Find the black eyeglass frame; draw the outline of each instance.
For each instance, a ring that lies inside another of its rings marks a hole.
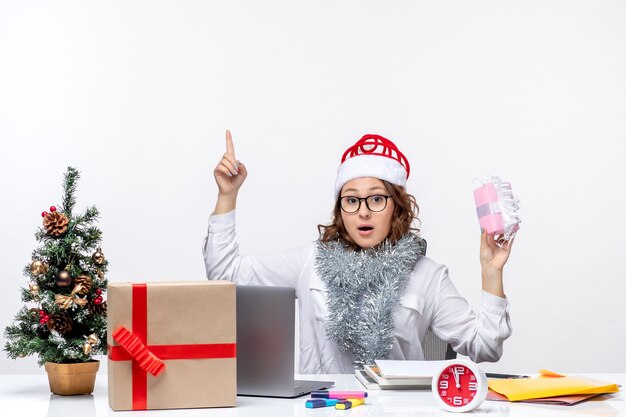
[[[375,194],[376,195],[372,195],[365,197],[361,198],[354,196],[346,196],[340,197],[339,201],[340,209],[346,213],[351,214],[357,213],[360,209],[362,202],[365,201],[366,206],[369,211],[374,212],[381,212],[385,210],[388,203],[388,199],[392,196]],[[382,209],[378,210],[372,210],[369,205],[368,200],[373,197],[381,197],[385,198],[385,203]],[[349,211],[344,208],[342,202],[345,198],[353,198],[359,201],[358,207],[353,211]]]

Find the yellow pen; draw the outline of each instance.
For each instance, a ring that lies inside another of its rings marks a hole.
[[[356,407],[357,406],[362,405],[366,402],[364,398],[357,398],[355,399],[347,399],[339,401],[335,406],[335,409],[340,410],[344,410]]]

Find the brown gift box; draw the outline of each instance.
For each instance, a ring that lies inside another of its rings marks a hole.
[[[204,282],[157,282],[145,284],[121,283],[108,283],[108,299],[107,340],[109,353],[108,358],[108,387],[110,407],[115,410],[168,409],[236,406],[236,360],[235,356],[236,328],[235,284],[223,281]],[[165,369],[156,376],[146,372],[139,366],[140,360],[131,360],[132,353],[113,339],[113,334],[121,325],[140,338],[146,348],[164,363]]]

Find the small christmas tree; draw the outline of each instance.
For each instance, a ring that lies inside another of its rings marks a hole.
[[[60,207],[50,206],[50,212],[42,212],[43,226],[36,232],[36,239],[43,244],[32,252],[32,261],[24,268],[24,274],[29,280],[28,288],[22,288],[21,296],[26,305],[17,313],[13,325],[6,326],[5,333],[7,341],[4,349],[12,359],[37,354],[40,367],[46,362],[67,363],[89,362],[94,354],[106,354],[106,303],[103,299],[107,283],[105,276],[108,264],[99,246],[102,233],[98,228],[92,225],[100,215],[96,207],[88,207],[81,215],[74,215],[76,183],[80,176],[76,169],[69,167],[64,177],[63,190],[63,201]]]

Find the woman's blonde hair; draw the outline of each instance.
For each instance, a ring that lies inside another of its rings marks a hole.
[[[393,243],[397,242],[400,238],[411,231],[419,235],[419,229],[412,226],[414,220],[418,221],[419,208],[414,197],[406,192],[404,188],[400,186],[392,184],[385,180],[381,180],[394,202],[394,212],[392,216],[392,220],[391,229],[387,238]],[[356,250],[361,249],[351,238],[348,233],[343,222],[341,215],[340,196],[336,202],[333,210],[332,221],[330,225],[323,225],[321,224],[317,226],[321,242],[340,241],[346,242],[348,246]]]

